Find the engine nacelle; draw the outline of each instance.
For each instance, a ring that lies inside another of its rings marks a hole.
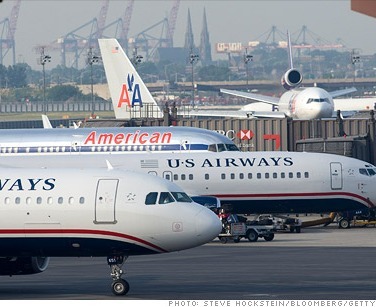
[[[3,258],[0,258],[0,275],[25,275],[41,273],[47,269],[49,262],[50,257],[7,257]]]
[[[289,69],[282,77],[281,82],[282,86],[287,90],[289,90],[296,87],[300,85],[302,81],[302,76],[300,72],[298,70],[294,69]]]

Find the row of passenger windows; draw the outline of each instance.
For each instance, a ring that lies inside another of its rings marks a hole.
[[[298,179],[305,178],[309,178],[309,172],[282,172],[280,173],[274,172],[270,173],[237,173],[239,174],[231,173],[222,173],[219,177],[223,180],[229,179],[233,180],[238,179],[242,180],[247,179],[271,179],[269,178],[276,179],[280,178],[285,180],[286,178],[291,179],[297,178]],[[171,175],[170,173],[165,173],[164,178],[170,181],[172,176],[173,181],[195,180],[193,174],[175,174]],[[206,173],[204,176],[205,181],[210,179],[210,175]]]
[[[17,197],[13,198],[9,197],[5,197],[3,200],[3,204],[7,205],[14,204],[18,205],[25,204],[29,205],[36,204],[40,205],[42,204],[46,204],[50,205],[57,204],[61,205],[66,204],[72,205],[75,204],[84,204],[85,202],[85,198],[83,197],[77,197],[79,198],[71,197],[44,197],[46,198],[40,197],[25,197],[27,198]]]

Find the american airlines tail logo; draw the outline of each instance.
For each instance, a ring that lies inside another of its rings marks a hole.
[[[142,108],[142,100],[140,88],[140,84],[134,82],[134,75],[132,74],[128,74],[127,79],[127,84],[123,84],[122,86],[120,95],[118,103],[118,108],[121,108],[123,104],[125,104],[129,107],[133,107],[137,104],[139,104]]]

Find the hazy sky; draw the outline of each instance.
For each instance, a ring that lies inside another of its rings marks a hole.
[[[272,26],[276,26],[278,30],[284,33],[288,30],[292,33],[293,38],[298,35],[303,25],[326,41],[335,42],[340,38],[349,49],[358,48],[362,54],[376,54],[376,19],[350,10],[350,0],[295,0],[291,1],[283,0],[232,0],[224,1],[212,0],[198,1],[181,0],[174,37],[174,46],[181,47],[184,43],[184,36],[187,25],[187,14],[190,9],[195,42],[197,46],[202,28],[203,12],[205,7],[212,48],[213,57],[217,58],[214,49],[215,42],[240,42],[244,43],[258,39],[266,38],[264,34],[271,30]],[[46,45],[98,16],[102,0],[22,0],[16,34],[16,52],[18,60],[28,62],[33,68],[37,68],[36,61],[38,55],[35,49],[36,45]],[[135,0],[130,27],[130,37],[134,36],[168,16],[174,0],[154,1]],[[107,18],[107,24],[114,21],[122,16],[128,3],[126,0],[110,0]],[[15,2],[11,0],[4,0],[0,5],[0,21],[8,17]],[[58,56],[51,52],[55,60],[49,64],[50,68],[60,63]],[[4,61],[6,65],[11,64],[12,59],[9,53]],[[107,37],[111,35],[113,31],[106,32]]]

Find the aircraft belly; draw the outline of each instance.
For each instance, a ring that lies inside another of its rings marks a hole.
[[[240,199],[241,198],[231,199],[228,197],[221,197],[217,195],[221,200],[222,203],[231,204],[234,213],[244,214],[259,213],[315,213],[334,212],[352,210],[363,209],[367,207],[364,203],[353,198],[337,197],[319,197],[317,196],[309,198],[303,197],[296,197],[287,199],[279,198]]]

